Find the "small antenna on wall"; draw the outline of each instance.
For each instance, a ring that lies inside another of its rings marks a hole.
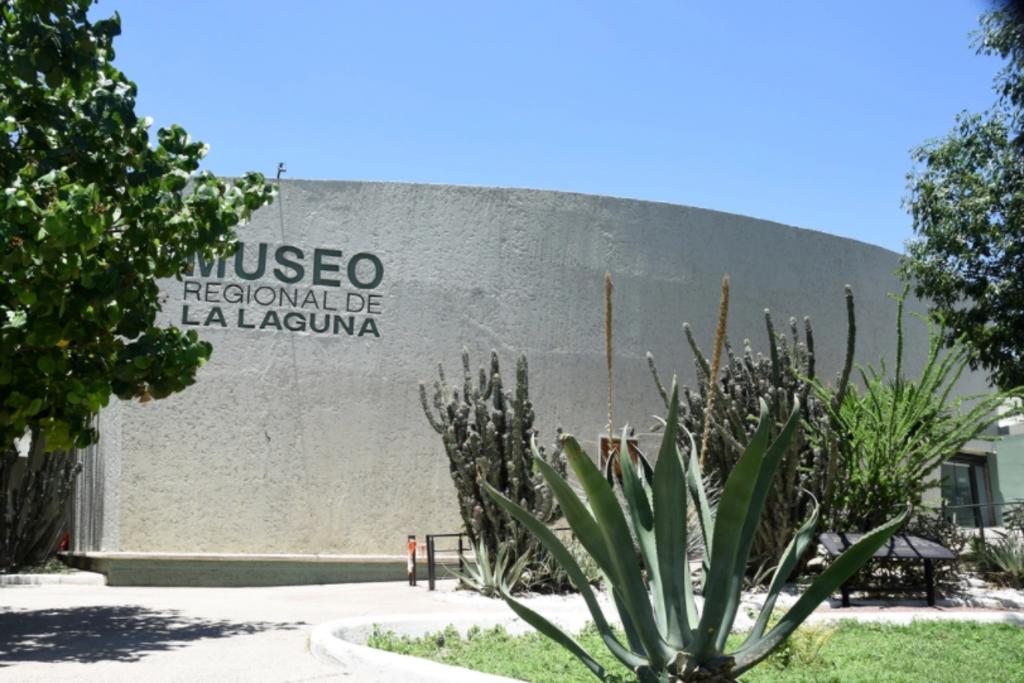
[[[277,200],[279,207],[280,227],[281,237],[283,241],[285,238],[284,216],[283,201],[280,190],[280,182],[282,174],[287,173],[287,167],[285,162],[278,162],[276,175],[276,179],[278,192]]]

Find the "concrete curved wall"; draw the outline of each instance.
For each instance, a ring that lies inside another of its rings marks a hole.
[[[729,332],[735,342],[750,337],[756,349],[765,349],[762,310],[769,306],[780,326],[791,316],[810,315],[814,321],[820,373],[838,370],[845,336],[844,283],[857,292],[858,361],[893,353],[893,305],[885,296],[899,287],[892,275],[897,255],[867,244],[736,215],[660,203],[555,192],[387,183],[284,181],[279,200],[243,229],[243,269],[254,272],[259,243],[268,244],[266,272],[255,280],[241,280],[231,269],[165,283],[165,321],[196,328],[216,349],[191,390],[165,400],[112,407],[102,418],[106,501],[96,550],[187,552],[401,554],[406,534],[455,530],[459,525],[446,463],[438,436],[428,427],[418,403],[417,381],[434,379],[437,361],[457,373],[461,347],[468,346],[476,364],[494,347],[509,368],[517,354],[527,353],[541,436],[549,440],[557,424],[591,442],[606,420],[601,278],[608,269],[615,279],[616,421],[644,425],[662,408],[646,367],[644,352],[653,351],[662,370],[690,381],[693,363],[679,329],[688,320],[706,346],[713,332],[721,274],[730,272],[733,291]],[[223,304],[231,284],[281,288],[283,276],[302,298],[309,290],[337,308],[349,292],[361,295],[375,313],[354,315],[353,333],[285,330],[285,309],[320,312],[287,302],[275,320],[257,329],[272,306]],[[923,356],[923,330],[909,326],[911,366]],[[359,252],[364,255],[350,274],[347,265]]]

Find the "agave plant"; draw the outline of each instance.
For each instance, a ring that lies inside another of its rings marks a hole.
[[[510,565],[511,543],[505,541],[499,545],[497,556],[492,564],[486,543],[471,544],[474,558],[470,560],[464,553],[460,554],[462,570],[449,570],[464,586],[488,597],[496,597],[503,586],[507,592],[513,592],[522,586],[525,572],[531,559],[530,553],[522,554]]]
[[[982,542],[978,558],[983,568],[991,571],[996,581],[1017,588],[1024,588],[1024,536],[1010,533],[1001,535],[993,542]]]
[[[768,623],[783,585],[812,539],[819,514],[817,503],[784,552],[776,568],[763,607],[748,637],[729,653],[725,644],[739,610],[746,565],[772,480],[800,419],[797,402],[777,438],[770,442],[772,423],[768,406],[762,401],[757,429],[726,482],[713,520],[701,479],[696,446],[689,435],[690,450],[685,462],[677,443],[678,393],[674,381],[666,427],[650,485],[628,458],[621,458],[624,511],[609,483],[572,436],[564,438],[564,451],[587,497],[587,503],[536,453],[533,462],[549,485],[576,537],[603,571],[620,617],[626,643],[612,630],[578,564],[549,528],[489,485],[486,493],[532,531],[565,569],[583,597],[608,650],[645,683],[704,681],[732,682],[776,649],[815,609],[881,547],[904,521],[909,509],[864,536],[822,572],[798,600],[769,630]],[[571,636],[500,588],[504,599],[522,619],[572,652],[600,680],[607,678],[603,666]],[[687,558],[687,512],[691,504],[697,508],[705,549],[702,572],[703,606],[699,610]],[[633,537],[639,542],[640,554],[634,553]]]

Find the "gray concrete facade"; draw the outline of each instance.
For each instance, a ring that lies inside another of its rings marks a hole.
[[[843,285],[852,284],[857,302],[857,360],[866,362],[894,354],[894,306],[886,295],[897,290],[895,253],[863,243],[737,215],[669,204],[557,192],[369,182],[283,181],[278,200],[239,232],[246,248],[223,266],[198,263],[192,277],[164,282],[163,322],[195,330],[215,347],[195,386],[166,400],[112,405],[104,412],[87,494],[102,499],[101,519],[87,519],[89,537],[77,550],[137,553],[209,553],[402,555],[407,535],[456,530],[460,526],[440,438],[429,428],[418,403],[417,382],[434,380],[438,361],[456,375],[463,345],[479,366],[495,348],[507,369],[522,352],[530,361],[531,393],[545,442],[559,425],[591,445],[606,421],[602,276],[607,269],[614,276],[615,420],[645,427],[663,408],[646,366],[645,352],[654,352],[662,371],[692,383],[692,361],[679,325],[689,320],[702,344],[711,345],[723,272],[732,276],[729,334],[736,345],[750,337],[755,349],[766,350],[763,310],[770,307],[780,328],[792,316],[813,318],[819,372],[825,377],[839,369],[846,332]],[[927,352],[923,325],[907,324],[911,370]]]

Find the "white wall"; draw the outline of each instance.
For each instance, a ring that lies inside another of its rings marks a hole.
[[[106,551],[402,553],[406,534],[456,530],[459,524],[441,440],[429,427],[418,404],[417,381],[434,379],[438,360],[455,375],[464,344],[479,365],[494,347],[510,371],[516,354],[527,353],[541,437],[549,441],[556,424],[591,441],[605,422],[602,277],[610,269],[615,282],[616,420],[645,426],[662,407],[645,365],[644,352],[653,351],[664,374],[674,371],[690,382],[692,361],[680,331],[681,321],[690,321],[705,347],[713,335],[721,275],[728,271],[733,284],[729,333],[736,345],[749,336],[756,349],[766,350],[762,309],[770,307],[780,328],[792,316],[811,315],[815,327],[819,374],[829,376],[840,367],[846,331],[843,285],[850,282],[856,293],[859,361],[894,352],[894,307],[885,294],[896,291],[896,254],[859,242],[740,216],[674,205],[554,192],[385,183],[284,181],[278,202],[260,212],[240,235],[246,244],[294,245],[303,249],[307,273],[297,288],[309,290],[313,249],[341,249],[343,257],[323,259],[341,266],[357,251],[378,255],[385,275],[377,288],[311,287],[335,301],[348,291],[381,295],[375,320],[380,337],[237,329],[237,306],[223,306],[229,328],[197,327],[216,349],[194,387],[167,400],[111,407],[99,450],[119,464],[104,486],[117,503],[106,506]],[[212,305],[183,301],[184,283],[166,282],[165,321],[181,325],[185,302],[192,320],[204,320]],[[910,366],[919,363],[925,350],[923,326],[908,322]],[[249,306],[250,323],[266,310]],[[259,284],[279,286],[269,274]],[[369,278],[367,261],[358,277]]]

